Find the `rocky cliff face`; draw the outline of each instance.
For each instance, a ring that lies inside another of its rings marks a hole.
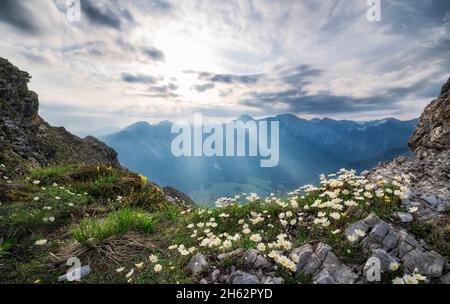
[[[409,143],[416,155],[416,159],[408,159],[401,157],[389,163],[382,164],[373,170],[370,175],[374,177],[378,175],[389,176],[403,174],[411,174],[413,182],[409,192],[409,199],[404,201],[405,205],[419,208],[418,214],[425,220],[429,220],[442,219],[446,221],[444,228],[449,229],[448,222],[448,215],[446,215],[450,209],[450,78],[449,81],[444,85],[440,96],[427,106],[422,115],[419,123]]]
[[[120,166],[115,151],[103,143],[92,137],[81,139],[68,132],[63,128],[52,127],[41,118],[38,114],[39,103],[37,94],[28,89],[28,83],[31,78],[28,73],[20,70],[5,59],[0,58],[0,163],[10,164],[19,171],[27,167],[32,167],[71,163],[76,164]]]
[[[419,158],[425,158],[429,152],[441,152],[450,149],[450,78],[447,83],[443,86],[441,94],[436,100],[426,107],[414,134],[410,141],[410,146],[416,153]]]

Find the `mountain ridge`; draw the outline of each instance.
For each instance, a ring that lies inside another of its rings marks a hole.
[[[163,123],[151,124],[147,122],[137,122],[117,132],[100,138],[118,151],[121,162],[133,170],[149,176],[160,184],[173,186],[193,195],[208,192],[200,189],[210,189],[212,184],[221,184],[236,181],[247,185],[252,188],[252,183],[247,183],[248,177],[257,178],[260,182],[267,181],[272,184],[269,188],[263,187],[262,192],[278,191],[280,187],[287,190],[301,184],[314,182],[317,176],[323,172],[330,172],[358,161],[374,159],[384,155],[380,160],[387,161],[401,155],[410,155],[407,143],[419,119],[404,121],[392,118],[366,122],[327,119],[307,120],[291,114],[283,114],[260,119],[255,119],[245,114],[234,120],[275,121],[280,121],[280,164],[277,168],[265,170],[260,168],[255,158],[242,159],[213,157],[209,158],[177,158],[171,156],[170,145],[175,135],[171,134],[171,122],[165,121]],[[395,148],[399,154],[386,152]],[[361,171],[372,168],[363,165]],[[169,172],[184,172],[175,175]],[[193,177],[187,180],[182,175]],[[224,192],[217,195],[229,195]],[[378,163],[368,162],[373,166]],[[304,172],[301,177],[299,171]]]

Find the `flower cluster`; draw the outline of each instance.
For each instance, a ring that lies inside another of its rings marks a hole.
[[[319,235],[334,236],[339,239],[343,240],[341,235],[346,229],[350,219],[349,211],[353,208],[371,211],[371,208],[395,210],[398,206],[399,201],[407,197],[409,176],[404,175],[386,179],[382,177],[377,177],[373,180],[356,175],[355,171],[342,169],[338,173],[320,177],[320,186],[307,185],[289,193],[283,198],[270,194],[264,199],[253,193],[239,195],[232,198],[220,198],[215,203],[216,209],[199,208],[190,214],[186,214],[187,221],[186,225],[190,235],[189,246],[181,244],[174,244],[168,248],[177,251],[182,255],[188,255],[197,249],[205,253],[215,253],[224,254],[236,248],[253,248],[258,250],[259,254],[270,258],[284,269],[296,273],[299,257],[293,250],[293,242],[298,241],[297,233],[301,230]],[[351,243],[355,243],[366,236],[366,231],[357,229],[346,239]]]
[[[392,283],[395,284],[399,284],[416,285],[422,283],[427,280],[427,277],[420,274],[418,269],[415,269],[413,273],[411,274],[406,274],[402,277],[398,277],[393,280]],[[398,266],[396,267],[394,267],[396,266],[391,264],[390,269],[395,272],[397,268],[398,270]]]

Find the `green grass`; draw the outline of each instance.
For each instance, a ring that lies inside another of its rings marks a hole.
[[[0,227],[9,228],[15,230],[40,230],[43,228],[51,228],[61,223],[64,223],[75,216],[79,217],[83,216],[85,209],[92,200],[83,193],[78,193],[70,187],[50,186],[44,187],[27,184],[30,192],[29,198],[27,202],[20,200],[5,205],[2,210],[2,224]],[[55,222],[44,222],[44,218],[50,217],[55,217]],[[35,202],[35,197],[40,199]]]
[[[30,178],[34,179],[35,180],[48,181],[52,181],[61,176],[62,175],[75,170],[77,166],[75,165],[65,165],[63,166],[57,166],[41,168],[35,169],[30,172]]]
[[[138,231],[146,234],[150,234],[154,232],[157,221],[148,214],[137,210],[127,208],[111,213],[104,219],[84,219],[79,225],[72,229],[72,234],[78,242],[86,246],[99,245],[103,243],[109,238],[122,235],[130,231]]]
[[[95,187],[102,187],[106,185],[112,185],[118,182],[119,178],[119,175],[114,173],[109,174],[111,175],[107,175],[101,176],[93,182]]]
[[[13,248],[14,244],[15,243],[11,240],[5,240],[2,238],[0,238],[0,256],[8,254],[11,249]]]

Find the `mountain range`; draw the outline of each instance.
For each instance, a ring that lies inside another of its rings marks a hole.
[[[366,122],[359,122],[346,120],[320,119],[305,120],[293,115],[285,114],[256,120],[245,114],[236,120],[246,122],[250,120],[261,121],[278,121],[280,133],[280,158],[279,165],[273,168],[260,168],[260,157],[174,157],[171,152],[171,142],[177,135],[171,133],[172,122],[164,121],[154,125],[144,122],[135,123],[118,132],[98,137],[118,152],[120,163],[130,169],[145,175],[159,184],[173,186],[187,193],[198,203],[215,200],[215,198],[244,192],[254,192],[264,196],[270,192],[283,193],[303,184],[317,182],[317,176],[324,172],[332,172],[344,167],[360,171],[372,168],[380,162],[388,161],[402,155],[413,156],[408,146],[408,142],[419,120],[402,121],[392,118]]]

